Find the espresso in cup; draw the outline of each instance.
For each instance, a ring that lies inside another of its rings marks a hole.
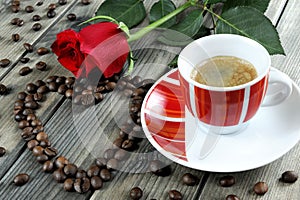
[[[231,56],[216,56],[205,60],[199,63],[192,71],[190,77],[195,81],[201,84],[217,87],[231,87],[244,84],[249,82],[253,80],[258,76],[255,67],[249,62],[243,59],[237,57]]]

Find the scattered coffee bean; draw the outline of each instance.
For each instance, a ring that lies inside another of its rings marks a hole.
[[[50,82],[48,86],[49,90],[53,92],[56,92],[58,89],[58,85],[54,82]]]
[[[95,160],[95,164],[99,167],[102,168],[106,166],[106,159],[102,158],[98,158]]]
[[[27,67],[24,67],[19,70],[19,74],[22,76],[25,76],[32,72],[32,69],[31,68],[26,66]]]
[[[63,186],[65,191],[72,192],[74,188],[74,183],[73,179],[69,178],[64,181],[64,186]]]
[[[287,171],[283,173],[280,179],[280,181],[284,182],[285,183],[292,183],[296,182],[298,178],[298,174],[294,171]]]
[[[89,5],[91,2],[91,0],[81,0],[81,3],[84,5]]]
[[[21,173],[14,177],[13,183],[17,186],[21,186],[25,184],[29,181],[30,177],[29,175],[25,173]]]
[[[52,147],[47,147],[44,149],[44,153],[49,157],[52,158],[56,156],[58,152],[56,148]],[[66,172],[64,173],[67,175],[68,175]],[[45,141],[44,139],[43,141]]]
[[[51,10],[55,10],[56,8],[56,4],[55,3],[51,3],[48,7],[49,12]]]
[[[182,176],[182,180],[185,185],[192,186],[196,185],[198,182],[198,178],[195,176],[189,173],[187,173]]]
[[[57,169],[58,168],[63,168],[66,164],[70,164],[69,163],[68,161],[65,157],[61,156],[57,158],[56,158],[54,162],[54,163]]]
[[[26,51],[30,53],[33,52],[33,46],[32,45],[28,43],[24,43],[23,45]]]
[[[34,156],[38,156],[43,154],[44,150],[44,148],[40,146],[35,146],[34,148],[33,146],[32,152]]]
[[[58,168],[58,169],[54,171],[52,175],[53,175],[54,180],[59,183],[63,183],[67,178],[68,177],[64,174],[63,169],[64,168]]]
[[[40,21],[41,20],[41,16],[39,15],[34,15],[32,18],[33,21]]]
[[[11,21],[12,26],[13,25],[17,25],[17,24],[20,19],[21,18],[13,18]]]
[[[75,21],[76,19],[76,15],[73,13],[71,13],[67,15],[67,19],[70,21]]]
[[[6,149],[4,147],[0,147],[0,157],[4,156],[6,152]]]
[[[40,144],[39,143],[38,141],[34,139],[35,140],[31,140],[27,142],[27,147],[30,151],[34,150],[32,149]]]
[[[154,174],[158,176],[169,176],[171,174],[171,170],[170,166],[165,166],[165,164],[158,160],[154,160],[150,162],[149,166],[149,170]]]
[[[20,27],[24,25],[24,20],[20,19],[18,20],[16,25]]]
[[[42,164],[48,160],[49,160],[49,157],[47,155],[43,154],[39,155],[36,157],[36,158],[38,162]]]
[[[25,10],[27,13],[32,13],[34,10],[33,6],[27,6],[26,5]]]
[[[59,86],[57,91],[58,93],[64,95],[62,94],[66,94],[65,93],[68,89],[68,87],[64,84],[63,84]]]
[[[98,103],[102,101],[104,97],[102,93],[94,93],[94,97],[97,104]]]
[[[78,170],[76,173],[75,177],[76,179],[80,179],[84,177],[87,177],[87,174],[85,170]]]
[[[107,169],[101,169],[100,174],[100,176],[103,181],[107,181],[111,180],[111,172]]]
[[[32,122],[32,121],[37,119],[36,115],[34,114],[31,114],[27,115],[27,116],[26,120]],[[32,130],[31,129],[31,131],[32,131]]]
[[[38,101],[38,102],[43,100],[43,94],[38,92],[33,95],[34,99],[34,101]]]
[[[4,84],[0,84],[0,95],[3,95],[7,94],[8,90],[6,86]]]
[[[23,129],[29,126],[30,126],[29,122],[25,120],[23,120],[18,123],[18,127],[21,129]]]
[[[44,148],[49,147],[51,144],[49,140],[47,139],[48,140],[43,140],[39,141],[39,145]],[[34,128],[34,130],[35,130],[35,129]],[[33,130],[33,132],[34,132],[34,131]]]
[[[126,150],[133,150],[134,146],[134,142],[131,140],[127,140],[123,141],[123,142],[121,147]]]
[[[13,5],[11,8],[12,12],[15,13],[16,13],[20,11],[20,7],[18,6]]]
[[[26,102],[25,105],[26,108],[29,108],[34,110],[38,108],[39,106],[39,104],[37,102],[33,101],[28,101],[30,102]]]
[[[68,165],[64,166],[64,173],[69,177],[75,177],[76,174],[78,169],[76,165],[74,164],[66,164]]]
[[[102,189],[103,183],[101,178],[97,176],[93,176],[90,181],[91,185],[94,190],[99,190],[101,187]]]
[[[42,27],[43,26],[39,23],[34,23],[32,27],[32,30],[37,31],[39,31]]]
[[[36,92],[37,90],[37,86],[33,83],[28,83],[26,86],[27,93],[28,92],[32,94]]]
[[[66,77],[62,76],[58,77],[57,77],[55,81],[58,85],[64,84],[66,79]]]
[[[12,34],[12,39],[15,43],[16,42],[20,40],[20,35],[18,34]]]
[[[39,6],[43,5],[43,1],[41,1],[43,0],[39,1],[35,4],[38,6]]]
[[[115,156],[114,154],[114,158],[120,161],[125,160],[129,157],[129,153],[126,151],[122,149],[118,149],[120,150],[116,151]]]
[[[56,16],[56,12],[53,10],[49,10],[47,13],[47,17],[50,18],[54,18]]]
[[[68,87],[69,88],[73,88],[73,84],[75,83],[75,78],[73,77],[68,77],[67,79],[66,77],[65,83]]]
[[[110,82],[105,85],[105,89],[108,91],[110,91],[114,90],[115,86],[116,88],[116,83],[114,82]]]
[[[139,187],[135,187],[130,190],[130,195],[129,195],[132,200],[138,200],[142,198],[143,194],[142,188],[141,190]]]
[[[235,178],[233,176],[229,175],[228,176],[224,176],[220,178],[219,183],[222,187],[229,187],[235,184]]]
[[[20,59],[20,62],[26,64],[24,63],[28,63],[30,59],[31,58],[25,57],[24,57]]]
[[[40,132],[36,135],[36,139],[39,141],[46,140],[48,139],[48,134],[47,134],[44,132]]]
[[[231,194],[227,196],[226,195],[226,200],[240,200],[238,196]]]
[[[45,62],[41,61],[37,62],[35,66],[37,67],[35,68],[41,71],[45,71],[47,67],[47,64]]]
[[[46,85],[46,83],[42,80],[37,80],[36,83],[37,86],[40,87]]]
[[[72,89],[68,89],[65,93],[65,97],[70,99],[71,97],[72,99],[73,94],[73,90]]]
[[[15,6],[20,6],[20,0],[12,0],[12,5]]]
[[[98,166],[94,165],[90,166],[90,167],[87,171],[87,173],[88,177],[97,176],[98,176],[100,172],[100,168]]]
[[[106,159],[110,159],[114,157],[115,152],[116,151],[112,149],[108,149],[104,151],[103,157]]]
[[[9,65],[11,61],[10,60],[5,58],[5,59],[0,60],[0,67],[4,67],[3,68],[8,66]]]
[[[169,194],[169,199],[172,200],[181,200],[183,197],[181,193],[179,191],[175,190],[171,190],[167,193]]]
[[[87,95],[82,95],[81,97],[81,101],[82,105],[87,106],[94,104],[94,96],[91,94],[85,94]]]
[[[107,168],[111,170],[113,170],[118,169],[119,165],[119,161],[113,158],[113,159],[108,160],[106,166],[107,164]]]
[[[63,5],[67,4],[67,0],[58,0],[59,5]]]
[[[46,80],[47,83],[55,82],[58,77],[59,76],[49,76]]]
[[[76,179],[74,183],[74,188],[76,192],[81,193],[85,193],[89,191],[90,187],[90,180],[87,178],[83,178],[81,179]]]
[[[44,47],[41,47],[37,49],[37,54],[40,55],[44,55],[49,53],[49,49],[48,49]]]
[[[264,182],[259,182],[255,184],[253,189],[254,191],[257,195],[264,195],[268,190],[268,185]]]

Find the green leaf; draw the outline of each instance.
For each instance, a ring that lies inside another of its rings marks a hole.
[[[225,2],[227,0],[208,0],[207,3],[208,4],[214,4],[222,2]]]
[[[223,7],[223,13],[231,8],[233,8],[239,6],[249,6],[253,7],[257,9],[261,12],[263,13],[267,10],[270,0],[227,0]]]
[[[146,13],[144,5],[142,1],[140,0],[106,0],[100,7],[96,13],[96,15],[104,15],[109,16],[117,20],[117,21],[125,23],[129,28],[133,28],[132,27],[137,25],[146,17]]]
[[[158,20],[164,16],[170,13],[176,9],[176,7],[172,1],[170,0],[159,0],[157,3],[153,4],[153,5],[150,10],[150,13],[149,17],[150,23],[154,22]],[[176,22],[176,17],[174,17],[172,18],[160,26],[160,27],[167,28],[175,24]]]
[[[276,29],[268,18],[256,9],[251,7],[237,7],[229,10],[223,13],[219,18],[216,29],[217,33],[226,33],[237,34],[245,36],[257,41],[265,47],[271,55],[274,54],[284,54],[283,48],[281,45],[277,30]]]

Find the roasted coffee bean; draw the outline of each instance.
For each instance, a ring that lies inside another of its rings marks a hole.
[[[41,20],[41,16],[39,15],[34,15],[32,18],[33,21],[40,21]]]
[[[50,82],[48,86],[49,90],[53,92],[56,92],[58,89],[58,85],[54,82]]]
[[[40,86],[37,90],[38,93],[44,94],[48,92],[49,92],[49,87],[45,85],[41,85],[43,86]]]
[[[259,182],[255,184],[253,189],[254,191],[257,195],[264,195],[268,190],[268,185],[264,182]]]
[[[49,49],[48,49],[44,47],[41,47],[37,49],[37,54],[40,55],[44,55],[49,53],[50,52]]]
[[[226,195],[226,200],[240,200],[238,196],[231,194],[227,196]]]
[[[144,79],[141,83],[141,87],[146,90],[149,90],[155,82],[155,80],[151,79]]]
[[[87,173],[88,177],[97,176],[99,175],[100,169],[98,166],[94,165],[90,166],[90,167],[87,171]]]
[[[198,182],[198,178],[190,173],[185,173],[182,177],[182,181],[185,185],[192,186],[196,185]]]
[[[101,169],[100,174],[100,176],[103,181],[107,181],[111,180],[111,172],[107,169],[103,168],[105,169]]]
[[[91,185],[94,190],[98,190],[98,189],[102,188],[103,184],[102,179],[101,178],[97,176],[93,176],[90,181]]]
[[[4,84],[0,84],[0,95],[3,95],[7,94],[8,90],[6,86]]]
[[[283,173],[280,179],[280,181],[284,182],[285,183],[292,183],[296,182],[298,178],[298,174],[294,171],[287,171]]]
[[[25,98],[25,102],[33,101],[34,99],[33,94],[28,94]],[[25,107],[25,104],[24,105]]]
[[[67,19],[70,21],[75,21],[76,19],[76,15],[73,13],[71,13],[67,15]]]
[[[100,87],[96,87],[94,90],[95,93],[102,93],[106,91],[104,90],[106,90],[104,86],[98,86]]]
[[[72,88],[75,81],[75,78],[73,77],[68,77],[67,79],[66,77],[65,84],[69,87],[67,88]]]
[[[14,120],[15,118],[15,121],[19,122],[26,119],[26,118],[27,117],[22,114],[16,114]]]
[[[13,13],[16,13],[20,11],[20,7],[18,6],[13,5],[12,7],[11,5],[11,9]]]
[[[76,165],[74,164],[68,164],[64,166],[64,173],[69,177],[75,177],[78,169]]]
[[[114,157],[115,152],[116,151],[112,149],[108,149],[104,151],[103,157],[106,159],[110,159]]]
[[[22,139],[26,140],[24,141],[29,141],[35,139],[35,135],[30,131],[23,131],[21,134]],[[32,127],[28,127],[26,128],[30,128]]]
[[[39,141],[39,145],[44,148],[49,147],[51,144],[49,140],[47,139],[45,140],[43,140]]]
[[[25,92],[20,92],[17,94],[17,98],[20,100],[25,100],[25,99],[27,95],[27,93]]]
[[[58,0],[59,5],[63,5],[67,4],[67,0]]]
[[[222,187],[229,187],[235,184],[235,178],[233,176],[229,175],[225,176],[224,176],[220,178],[219,183]]]
[[[40,87],[46,85],[46,83],[42,80],[37,80],[36,83],[37,86]]]
[[[45,71],[47,67],[47,64],[45,62],[41,61],[40,61],[38,62],[37,62],[35,66],[36,66],[36,69],[43,71]]]
[[[123,92],[126,97],[130,97],[132,95],[133,91],[130,89],[124,89],[124,91]]]
[[[55,82],[58,77],[59,76],[49,76],[46,80],[47,83]]]
[[[64,181],[64,186],[63,186],[65,191],[72,192],[74,189],[74,183],[73,179],[69,178]]]
[[[82,95],[89,95],[93,94],[93,91],[91,90],[86,89],[88,90],[83,90],[82,93]]]
[[[69,162],[65,157],[61,156],[57,158],[56,158],[54,163],[57,169],[58,168],[62,168],[66,165],[70,163]]]
[[[116,151],[115,156],[114,154],[114,158],[120,161],[125,160],[129,157],[129,153],[126,151],[122,149],[118,149],[120,150]]]
[[[139,76],[136,76],[132,78],[130,82],[136,86],[138,86],[138,85],[142,80],[143,79]]]
[[[47,13],[47,17],[50,18],[54,18],[56,16],[56,12],[53,10],[49,10]]]
[[[83,178],[81,179],[76,179],[74,183],[74,188],[76,192],[81,193],[85,193],[89,191],[90,187],[90,180],[87,178]]]
[[[22,114],[26,116],[29,114],[33,114],[34,113],[32,109],[27,108],[23,110]]]
[[[30,59],[31,58],[25,57],[24,57],[20,59],[20,62],[26,64],[24,63],[28,63]]]
[[[81,169],[82,170],[78,170],[76,173],[75,178],[78,179],[79,178],[80,179],[84,177],[87,177],[87,175],[86,171]]]
[[[95,164],[100,168],[102,168],[106,166],[106,161],[107,163],[106,159],[102,158],[98,158],[95,160]]]
[[[20,0],[12,0],[12,5],[16,6],[20,6]]]
[[[85,94],[87,95],[82,95],[81,97],[81,101],[82,105],[87,106],[94,104],[94,96],[91,94]]]
[[[39,1],[35,4],[38,6],[39,6],[43,5],[43,1],[41,1],[43,0]]]
[[[172,200],[179,200],[183,199],[183,197],[181,193],[179,191],[175,190],[171,190],[167,193],[169,194],[169,199]]]
[[[121,146],[124,140],[124,139],[120,137],[116,139],[115,139],[113,143],[114,146],[112,147],[117,149],[121,148]]]
[[[70,99],[71,97],[72,99],[73,94],[73,90],[72,89],[68,89],[65,93],[65,97]]]
[[[33,46],[32,45],[28,43],[24,43],[23,45],[26,51],[30,53],[33,52]]]
[[[5,58],[5,59],[0,60],[0,67],[4,67],[3,68],[8,66],[11,62],[9,59]]]
[[[76,86],[74,89],[75,93],[81,93],[83,90],[84,89],[80,86]]]
[[[64,168],[58,168],[58,169],[54,171],[52,175],[53,175],[54,180],[59,183],[63,183],[67,178],[68,177],[64,174],[63,169]]]
[[[34,114],[30,114],[28,115],[27,115],[26,119],[27,121],[32,122],[32,121],[37,119],[36,115]],[[32,130],[31,129],[31,131],[32,131]]]
[[[114,90],[115,86],[116,88],[116,83],[114,82],[110,82],[105,85],[105,89],[108,91],[110,91]]]
[[[31,72],[32,72],[32,69],[29,67],[24,67],[20,69],[19,73],[21,76],[25,76]]]
[[[124,90],[126,87],[126,83],[127,85],[126,81],[122,80],[120,80],[117,84],[117,88],[120,90]]]
[[[25,120],[23,120],[18,123],[18,127],[21,129],[23,129],[29,126],[30,126],[29,122]]]
[[[36,109],[40,106],[39,105],[37,102],[33,101],[29,101],[25,103],[25,107],[28,108],[35,110]]]
[[[64,95],[67,90],[69,88],[64,84],[63,84],[59,86],[57,91],[58,93],[63,95],[63,93]]]
[[[33,95],[35,101],[39,101],[38,102],[43,100],[43,94],[38,92]]]
[[[48,134],[47,134],[44,132],[40,132],[36,135],[36,139],[39,141],[46,140],[48,139]]]
[[[35,146],[32,150],[33,155],[35,156],[42,155],[44,151],[44,148],[38,145],[39,146]]]
[[[158,160],[154,160],[150,162],[149,166],[149,170],[154,174],[158,176],[169,176],[171,174],[171,170],[170,166],[165,166],[165,164]]]
[[[0,147],[0,157],[3,157],[5,155],[6,151],[7,150],[3,147]]]
[[[48,160],[49,160],[49,157],[47,155],[43,154],[39,155],[36,157],[36,158],[38,162],[42,164]]]
[[[91,2],[91,0],[81,0],[81,3],[84,5],[89,5]]]
[[[12,26],[13,25],[17,25],[17,24],[20,19],[21,18],[13,18],[11,21]]]
[[[32,30],[37,31],[39,31],[42,27],[43,26],[39,23],[34,23],[32,27]],[[39,52],[38,54],[40,55]]]
[[[25,184],[29,181],[30,177],[29,175],[25,173],[23,173],[16,175],[14,178],[13,183],[17,186],[21,186]]]
[[[32,94],[36,92],[37,92],[37,86],[33,83],[28,83],[26,86],[26,88],[27,92],[32,93]]]
[[[49,157],[52,158],[56,156],[58,152],[56,148],[52,147],[47,147],[44,149],[44,153]],[[66,172],[65,174],[67,175]]]
[[[82,95],[78,95],[73,98],[73,103],[79,105],[77,104],[81,104],[81,101]]]
[[[34,10],[33,6],[27,6],[26,5],[25,10],[27,13],[32,13]]]
[[[18,20],[16,25],[20,27],[24,25],[24,20],[20,19]]]
[[[118,169],[119,165],[119,161],[113,158],[113,159],[108,160],[106,166],[107,164],[107,168],[111,170],[113,170]]]
[[[94,97],[96,102],[98,103],[102,101],[103,99],[104,98],[102,93],[94,93]]]
[[[66,79],[66,77],[62,76],[58,77],[57,77],[55,81],[58,85],[64,84]]]
[[[39,134],[37,133],[44,131],[44,127],[41,125],[42,126],[38,126],[33,129],[33,133],[35,134]]]
[[[141,190],[139,187],[135,187],[131,189],[130,192],[129,197],[130,195],[130,199],[134,200],[138,200],[142,198],[143,194],[142,188]]]
[[[133,150],[134,148],[134,144],[133,140],[130,140],[128,139],[124,141],[123,142],[121,147],[126,150]]]
[[[40,144],[39,143],[38,141],[34,139],[35,140],[31,140],[27,142],[27,147],[30,151],[34,150],[32,149]]]
[[[20,40],[20,35],[18,34],[12,34],[12,39],[15,43],[16,42]]]
[[[30,123],[32,127],[35,127],[43,125],[42,124],[42,122],[38,119],[34,119],[36,120],[31,121],[31,123]],[[42,138],[42,140],[43,140],[43,139]]]
[[[48,7],[48,10],[55,10],[56,8],[56,4],[55,3],[51,3]]]
[[[18,101],[15,101],[14,105],[15,107],[19,107],[23,108],[24,106],[24,101],[20,100],[16,100]]]

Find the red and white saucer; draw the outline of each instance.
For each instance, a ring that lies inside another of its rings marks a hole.
[[[300,139],[300,89],[293,81],[293,92],[285,101],[278,105],[270,107],[261,107],[255,116],[250,121],[248,127],[237,134],[221,135],[210,135],[200,128],[191,114],[185,107],[179,84],[178,75],[178,70],[174,69],[169,72],[159,79],[152,87],[147,94],[143,103],[141,115],[143,129],[147,138],[156,149],[165,156],[175,162],[188,167],[200,170],[216,172],[234,172],[252,169],[265,165],[281,157],[297,144]]]

